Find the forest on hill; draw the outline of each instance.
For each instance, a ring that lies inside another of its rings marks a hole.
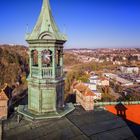
[[[69,67],[74,65],[81,64],[81,62],[77,59],[76,55],[72,54],[73,53],[64,52],[64,65],[65,67]]]
[[[3,85],[4,83],[8,83],[9,86],[15,85],[18,82],[23,82],[22,80],[27,76],[29,72],[28,69],[28,53],[27,55],[28,48],[27,48],[24,46],[17,45],[13,46],[7,45],[1,45],[0,48],[0,85]]]

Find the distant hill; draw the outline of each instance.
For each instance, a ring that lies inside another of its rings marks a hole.
[[[77,65],[75,64],[79,64],[82,62],[78,61],[80,60],[76,58],[78,57],[74,54],[67,52],[65,52],[64,59],[64,65],[65,67],[70,66]]]
[[[20,82],[23,75],[24,75],[24,76],[28,74],[28,53],[27,55],[28,48],[24,46],[14,45],[16,46],[4,45],[0,45],[0,85],[4,85],[2,84],[7,83],[11,86],[15,84],[16,82]]]

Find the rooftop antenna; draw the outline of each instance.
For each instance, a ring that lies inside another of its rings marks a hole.
[[[27,23],[26,28],[26,34],[30,33],[29,32],[29,25]]]

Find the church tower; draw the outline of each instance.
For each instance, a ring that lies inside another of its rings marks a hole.
[[[53,115],[59,116],[64,115],[61,111],[61,114],[60,111],[65,110],[65,114],[73,110],[74,109],[71,104],[71,110],[68,106],[66,110],[64,108],[64,83],[63,62],[63,46],[66,41],[67,40],[65,35],[59,32],[59,30],[56,25],[53,18],[50,7],[49,0],[43,0],[43,2],[41,12],[37,22],[31,34],[27,34],[26,39],[29,45],[29,56],[30,74],[28,80],[28,105],[26,111],[28,110],[28,113],[25,114],[33,116],[35,115],[39,116],[39,115],[44,117],[45,116],[47,117]],[[18,111],[23,114],[25,110],[23,111]]]

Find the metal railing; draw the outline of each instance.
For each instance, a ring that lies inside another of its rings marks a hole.
[[[43,78],[52,78],[53,76],[53,67],[42,67],[42,69],[41,70],[37,67],[32,67],[31,72],[31,76],[36,78],[40,77],[40,73],[42,77]],[[62,67],[60,66],[56,68],[56,74],[55,72],[56,76],[57,77],[63,76],[62,75]],[[41,73],[39,72],[41,71]]]
[[[116,105],[120,103],[124,105],[135,105],[140,104],[140,101],[127,101],[123,102],[98,102],[94,103],[94,106],[99,106],[112,105]]]
[[[53,74],[53,72],[51,71],[53,71],[52,67],[48,68],[42,68],[42,78],[52,78]]]

